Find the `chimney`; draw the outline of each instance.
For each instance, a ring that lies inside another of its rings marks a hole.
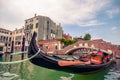
[[[61,26],[61,23],[59,23],[59,26]]]
[[[34,17],[36,17],[37,14],[35,13]]]

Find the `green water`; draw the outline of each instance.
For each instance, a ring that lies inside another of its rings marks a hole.
[[[119,70],[120,64],[120,60],[118,60],[116,65],[109,69],[94,73],[90,74],[76,74],[60,71],[59,71],[48,69],[35,65],[28,61],[16,64],[5,64],[7,65],[0,64],[0,80],[119,80],[118,78],[120,74],[120,68]],[[0,58],[1,61],[3,61],[5,60]]]

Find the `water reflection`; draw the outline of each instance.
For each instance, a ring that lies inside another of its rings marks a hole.
[[[90,74],[76,74],[60,71],[49,69],[48,69],[41,67],[35,65],[28,61],[21,63],[16,64],[12,64],[2,65],[0,63],[0,80],[95,80],[93,79],[98,80],[120,80],[118,79],[120,76],[120,60],[117,60],[117,61],[116,65],[114,65],[109,69],[108,69],[98,72]],[[3,60],[5,59],[1,59],[1,61]]]

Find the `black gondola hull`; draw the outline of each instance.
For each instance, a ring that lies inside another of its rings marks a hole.
[[[89,73],[98,71],[106,68],[112,64],[113,60],[111,60],[108,62],[104,64],[97,65],[85,64],[78,65],[66,66],[61,66],[58,64],[58,60],[59,61],[63,59],[56,58],[52,56],[50,56],[41,52],[38,54],[38,55],[30,60],[32,63],[42,67],[49,68],[50,69],[61,70],[69,72],[78,73]],[[35,32],[34,34],[31,41],[28,52],[28,57],[29,57],[37,53],[38,49],[37,45],[34,43],[36,43],[35,36],[36,38]]]

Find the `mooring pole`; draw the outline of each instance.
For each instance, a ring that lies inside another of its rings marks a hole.
[[[14,41],[12,41],[11,49],[11,53],[15,52],[14,51]],[[13,56],[14,55],[10,55],[10,62],[12,60]]]
[[[25,46],[25,37],[23,35],[22,43],[22,47],[21,51],[24,52]],[[22,53],[21,58],[23,61],[24,57],[24,53]]]

